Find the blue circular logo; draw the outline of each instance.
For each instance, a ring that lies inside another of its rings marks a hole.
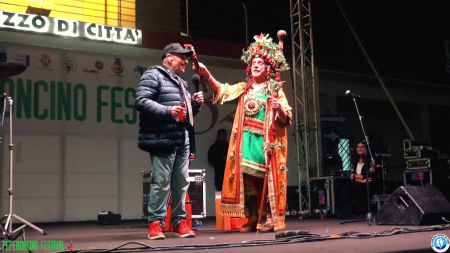
[[[442,234],[438,234],[434,236],[431,241],[431,245],[434,251],[439,252],[443,252],[447,251],[450,245],[450,243],[449,239],[446,235]]]

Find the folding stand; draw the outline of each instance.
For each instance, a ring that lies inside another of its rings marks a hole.
[[[10,240],[14,240],[24,231],[22,231],[27,225],[44,235],[48,234],[45,231],[32,224],[24,219],[13,213],[13,151],[14,147],[13,143],[12,126],[12,109],[13,101],[11,97],[6,97],[3,102],[4,102],[2,119],[0,123],[0,126],[3,126],[4,117],[6,109],[6,102],[10,103],[9,104],[9,110],[10,114],[9,118],[10,124],[9,134],[10,140],[9,149],[10,157],[9,162],[10,174],[9,189],[7,190],[9,194],[9,214],[5,215],[0,221],[0,225],[6,218],[5,226],[2,229],[1,239],[4,239],[6,237]],[[24,223],[23,225],[13,231],[12,228],[12,217]]]

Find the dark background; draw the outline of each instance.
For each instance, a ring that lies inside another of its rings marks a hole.
[[[339,0],[341,5],[366,50],[382,76],[401,78],[448,85],[449,74],[445,72],[446,62],[444,39],[450,39],[448,4],[444,1],[421,1]],[[246,5],[248,17],[249,40],[251,44],[254,35],[262,33],[269,33],[275,40],[277,31],[281,29],[286,30],[290,35],[290,0],[269,1],[229,0],[189,0],[189,35],[231,42],[245,43],[245,17],[242,2]],[[316,65],[322,68],[330,68],[340,63],[349,61],[370,73],[371,70],[360,48],[347,25],[340,10],[334,0],[312,1],[312,9],[314,50]],[[186,27],[185,0],[180,0],[182,12],[181,22],[182,27]],[[286,49],[290,50],[290,43],[286,43]]]

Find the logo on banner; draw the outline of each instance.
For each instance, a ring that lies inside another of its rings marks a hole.
[[[97,60],[95,63],[95,66],[97,70],[103,70],[104,66],[104,64],[101,60]]]
[[[123,66],[120,58],[115,58],[115,60],[112,66],[111,67],[112,71],[118,76],[122,76],[123,75],[119,75],[123,72],[124,68]]]
[[[139,74],[139,76],[135,75],[135,77],[140,78],[142,75],[147,69],[147,68],[142,67],[138,65],[134,68],[134,72],[138,72]]]
[[[41,66],[37,68],[39,69],[44,70],[54,70],[51,67],[52,62],[51,57],[47,54],[42,54],[39,60]]]
[[[28,67],[30,66],[30,55],[18,54],[16,54],[14,60],[14,62],[22,64]]]
[[[62,65],[62,67],[66,72],[68,74],[71,72],[75,71],[77,67],[77,63],[76,62],[73,58],[69,57],[67,57],[63,59],[61,63]]]
[[[92,73],[97,74],[101,73],[98,71],[101,70],[104,68],[104,63],[102,61],[98,60],[94,63],[94,65],[96,69],[83,69],[83,72],[88,73]]]

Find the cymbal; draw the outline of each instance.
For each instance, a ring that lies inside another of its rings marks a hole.
[[[7,63],[3,62],[1,63],[0,64],[0,78],[5,78],[20,74],[21,73],[25,71],[27,67],[25,65],[17,63]]]

